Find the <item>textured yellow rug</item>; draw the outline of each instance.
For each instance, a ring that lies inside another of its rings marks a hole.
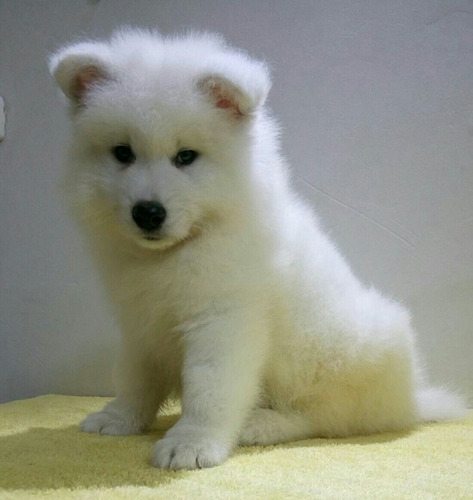
[[[156,430],[144,436],[112,437],[86,434],[78,432],[78,422],[90,412],[99,410],[107,399],[103,398],[60,396],[43,396],[37,398],[0,405],[0,499],[36,498],[81,499],[195,499],[243,498],[247,499],[334,498],[450,498],[454,499],[473,498],[473,413],[462,422],[424,425],[409,433],[384,434],[375,436],[333,440],[315,439],[271,447],[240,448],[224,465],[215,468],[188,472],[161,471],[150,467],[148,460],[153,442],[177,420],[177,414],[161,417]]]

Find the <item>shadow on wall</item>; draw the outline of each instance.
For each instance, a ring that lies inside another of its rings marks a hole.
[[[64,387],[68,388],[67,393],[82,396],[111,396],[115,394],[114,375],[114,368],[118,353],[118,347],[115,343],[112,345],[104,346],[99,350],[84,350],[74,354],[73,356],[59,365],[55,370],[56,374],[57,384],[53,380],[51,392],[57,394],[64,393]]]

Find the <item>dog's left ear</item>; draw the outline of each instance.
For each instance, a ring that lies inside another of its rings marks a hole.
[[[108,50],[106,46],[100,43],[86,42],[67,47],[52,56],[49,61],[49,69],[65,96],[75,105],[82,105],[89,91],[94,87],[112,78],[108,56]]]
[[[210,100],[214,106],[227,112],[234,118],[252,116],[264,104],[271,86],[269,72],[265,64],[250,60],[243,56],[238,54],[235,61],[229,58],[224,66],[219,68],[215,71],[202,76],[198,81],[198,87]]]

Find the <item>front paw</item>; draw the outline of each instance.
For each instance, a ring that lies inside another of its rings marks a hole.
[[[220,464],[229,456],[230,446],[225,444],[222,440],[214,437],[214,433],[210,430],[197,426],[192,425],[180,426],[177,424],[167,432],[163,439],[157,442],[152,453],[151,462],[155,467],[170,469],[198,469],[212,467]]]
[[[91,414],[82,421],[79,426],[81,431],[89,433],[97,433],[105,435],[121,435],[140,434],[144,429],[144,424],[137,419],[123,413],[116,409],[105,409],[99,412]]]

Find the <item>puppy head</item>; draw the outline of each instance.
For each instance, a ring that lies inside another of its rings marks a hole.
[[[72,45],[61,50],[50,59],[50,68],[60,88],[69,101],[74,129],[71,151],[71,173],[68,186],[80,210],[106,236],[112,232],[130,238],[139,245],[155,249],[167,248],[185,240],[201,231],[209,221],[235,214],[243,205],[248,181],[253,124],[265,101],[270,85],[268,71],[264,65],[226,46],[220,38],[210,35],[189,35],[185,37],[168,39],[140,31],[121,31],[108,42],[89,42]]]

